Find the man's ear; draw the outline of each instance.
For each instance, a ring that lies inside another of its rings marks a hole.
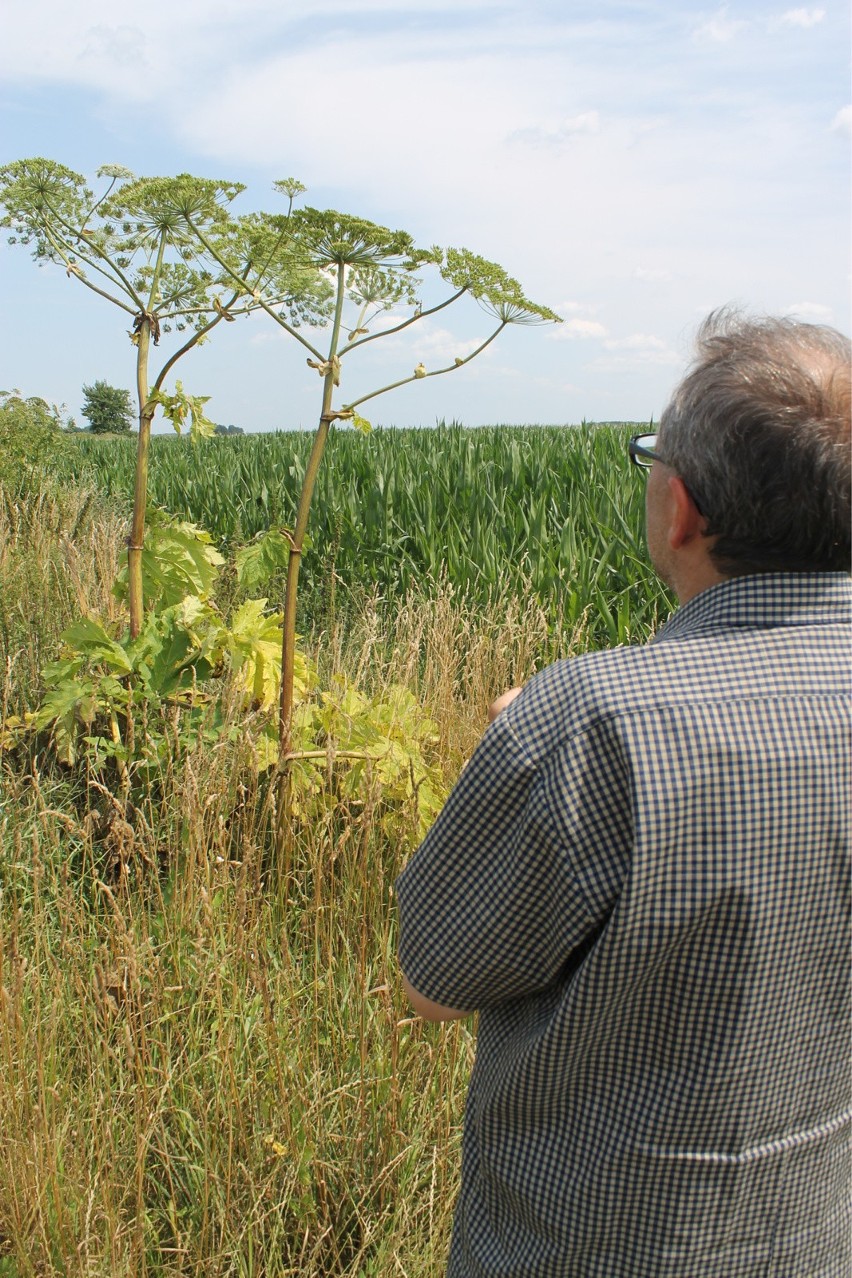
[[[669,501],[669,523],[668,538],[669,546],[675,550],[682,548],[704,533],[707,521],[699,511],[683,480],[678,475],[672,475],[667,482]]]

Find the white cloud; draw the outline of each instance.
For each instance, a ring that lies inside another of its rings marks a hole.
[[[85,36],[86,42],[76,59],[81,63],[88,61],[95,65],[103,61],[138,70],[147,65],[147,59],[144,52],[146,41],[145,33],[138,27],[125,25],[119,26],[98,25],[86,29]]]
[[[672,277],[672,273],[668,270],[663,268],[645,268],[638,265],[634,272],[635,278],[641,281],[650,283],[665,282],[671,281]]]
[[[831,130],[847,134],[852,134],[852,105],[848,105],[840,109],[834,117],[830,126]]]
[[[709,19],[696,28],[693,34],[693,39],[700,43],[727,43],[749,24],[742,20],[730,18],[728,14],[728,6],[723,6]]]
[[[802,7],[789,10],[782,14],[779,20],[781,24],[807,29],[819,24],[827,14],[824,8],[806,8]]]
[[[607,330],[604,325],[596,321],[574,317],[553,329],[550,334],[553,339],[560,340],[602,338],[606,336]]]
[[[397,335],[390,335],[374,345],[375,354],[379,354],[375,347],[381,346],[381,353],[386,355],[400,353],[400,358],[410,357],[413,371],[414,364],[421,362],[425,364],[428,371],[434,371],[435,367],[451,364],[457,358],[465,358],[480,346],[487,334],[468,339],[460,338],[448,329],[430,326],[426,318],[421,322]],[[488,355],[490,347],[482,355]],[[370,350],[368,345],[364,350]]]
[[[664,340],[657,336],[641,333],[635,333],[623,338],[611,339],[604,343],[605,347],[613,350],[622,349],[662,351],[668,349]]]
[[[549,304],[556,313],[563,317],[567,314],[572,314],[589,308],[582,303],[572,300],[563,300],[561,301],[555,301]]]
[[[511,131],[507,136],[507,141],[535,146],[561,147],[575,137],[599,133],[601,127],[600,116],[598,110],[588,110],[564,119],[555,126],[535,125]]]
[[[819,303],[808,301],[800,301],[792,304],[785,309],[785,315],[817,323],[830,323],[833,319],[833,311],[829,306]]]
[[[593,367],[604,371],[633,370],[649,365],[663,366],[680,365],[683,357],[669,347],[668,343],[659,336],[643,333],[634,333],[622,338],[610,339],[603,343],[604,349],[612,354],[601,356],[594,362]]]
[[[597,110],[590,110],[563,120],[561,127],[561,133],[568,134],[582,132],[598,132],[600,125],[599,114]]]

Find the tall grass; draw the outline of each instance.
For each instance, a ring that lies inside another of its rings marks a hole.
[[[412,1015],[399,986],[392,883],[406,853],[387,838],[377,818],[377,790],[335,807],[290,843],[285,864],[276,863],[268,789],[247,761],[241,721],[233,715],[234,732],[213,749],[202,741],[170,762],[149,802],[132,815],[100,784],[60,770],[44,753],[2,758],[0,805],[0,1278],[202,1275],[207,1278],[433,1277],[443,1273],[457,1182],[462,1107],[474,1048],[470,1022],[431,1027]],[[438,724],[437,752],[449,785],[482,732],[488,700],[554,658],[594,644],[593,598],[556,613],[521,574],[498,574],[476,607],[464,582],[452,581],[444,555],[425,590],[411,573],[388,606],[388,587],[364,584],[358,613],[325,610],[308,641],[326,679],[341,671],[371,694],[398,682],[408,685]],[[123,546],[122,520],[84,494],[65,489],[0,504],[0,648],[3,706],[20,712],[35,696],[40,661],[55,654],[59,631],[81,610],[107,615],[117,607],[109,589]],[[637,632],[665,605],[649,591],[641,613],[627,619]],[[607,562],[627,580],[631,568],[613,554]]]
[[[2,718],[11,713],[21,714],[37,697],[42,666],[55,657],[60,634],[81,612],[92,611],[107,620],[118,616],[118,606],[111,592],[120,559],[126,547],[126,523],[119,510],[95,498],[91,489],[48,483],[26,496],[0,485],[0,659],[4,668]]]
[[[0,1254],[15,1275],[57,1274],[436,1275],[442,1272],[456,1182],[463,1097],[472,1057],[471,1026],[429,1027],[412,1016],[397,981],[392,883],[403,858],[374,821],[371,800],[335,811],[300,838],[286,875],[273,862],[262,792],[229,748],[213,753],[201,748],[176,767],[148,824],[102,820],[109,795],[72,803],[64,780],[43,772],[6,778],[3,809],[0,1067]],[[374,670],[375,618],[367,617],[362,636],[332,635],[332,649],[381,680],[409,676],[425,700],[434,700],[448,757],[463,757],[483,727],[485,688],[525,676],[533,664],[524,616],[480,626],[444,595],[422,615],[410,599],[396,636],[382,635],[383,669]],[[463,676],[444,659],[462,643],[477,653]],[[171,869],[159,877],[150,871],[167,855]],[[491,663],[497,629],[502,638],[499,662]]]

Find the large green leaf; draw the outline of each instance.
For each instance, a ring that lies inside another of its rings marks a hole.
[[[124,648],[108,634],[102,624],[93,618],[83,618],[73,623],[62,635],[63,641],[74,649],[89,662],[105,666],[110,670],[122,674],[129,674],[132,670],[132,662]]]
[[[149,511],[145,545],[142,552],[143,593],[148,607],[168,608],[178,604],[188,596],[196,596],[204,601],[210,597],[224,559],[214,547],[211,536],[192,523],[171,518],[161,511]],[[127,593],[127,568],[125,564],[117,579],[115,591],[123,599]]]
[[[276,702],[280,683],[281,659],[281,614],[265,614],[266,599],[247,600],[232,617],[227,642],[231,657],[232,668],[239,684],[246,692],[251,705],[256,708],[270,709]]]
[[[213,611],[197,597],[191,597],[163,611],[149,614],[144,628],[131,647],[135,668],[147,690],[163,697],[193,693],[201,682],[209,678],[216,668],[220,648],[221,628]]]
[[[94,721],[98,709],[96,687],[93,680],[70,678],[48,689],[39,708],[30,720],[30,726],[37,731],[50,727],[58,758],[70,766],[76,759],[78,738],[82,730],[89,727]]]
[[[211,396],[193,396],[184,391],[182,382],[178,379],[175,384],[175,393],[170,395],[160,389],[149,396],[148,405],[159,405],[165,416],[172,424],[177,434],[181,434],[184,426],[188,425],[193,439],[214,437],[215,431],[215,423],[205,415],[204,406]]]
[[[245,590],[253,592],[263,587],[275,573],[286,566],[290,551],[291,542],[285,534],[276,529],[270,529],[249,545],[236,552],[235,561],[238,581]]]

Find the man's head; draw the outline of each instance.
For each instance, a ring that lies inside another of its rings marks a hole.
[[[672,513],[660,504],[688,500],[693,506],[691,529],[705,544],[688,536],[684,545],[698,555],[705,550],[717,578],[766,571],[850,570],[850,341],[833,329],[782,319],[749,320],[727,310],[710,315],[698,332],[697,358],[662,415],[656,448],[666,463],[653,466],[648,495],[649,548],[664,578],[672,581],[672,558],[684,547],[670,546],[667,531]]]

